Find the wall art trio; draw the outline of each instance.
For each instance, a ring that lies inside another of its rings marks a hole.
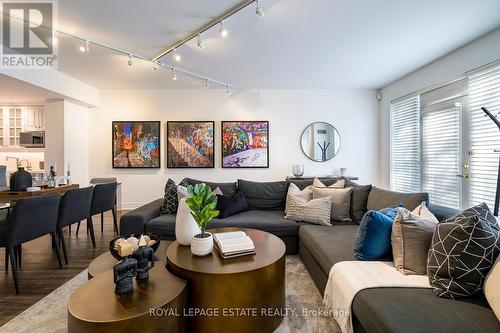
[[[168,121],[166,125],[166,138],[167,168],[215,168],[215,121]],[[221,121],[221,164],[223,168],[269,168],[269,121]],[[113,160],[113,168],[160,168],[160,121],[112,121],[113,145],[112,152]]]

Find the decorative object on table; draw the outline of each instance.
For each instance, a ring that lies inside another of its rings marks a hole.
[[[124,246],[125,243],[132,247],[133,252],[138,249],[139,245],[139,240],[143,235],[139,234],[132,234],[134,235],[122,236],[118,237],[111,240],[108,247],[111,254],[116,260],[121,260],[122,256],[119,254],[118,249],[120,246]],[[160,235],[152,233],[143,234],[146,241],[146,245],[152,248],[155,253],[159,247],[161,238],[160,239]]]
[[[434,233],[431,246],[428,253],[427,268],[427,275],[437,297],[441,297],[454,299],[471,296],[481,292],[484,280],[500,252],[500,226],[486,204],[482,203],[466,210],[438,224]]]
[[[167,168],[214,168],[214,121],[169,121],[167,124]]]
[[[256,254],[255,250],[255,246],[252,240],[245,232],[241,231],[234,231],[230,232],[214,233],[213,237],[216,249],[223,258],[226,259]]]
[[[315,122],[306,127],[302,133],[301,138],[301,147],[304,154],[310,159],[317,162],[325,162],[331,159],[338,154],[341,146],[341,139],[338,130],[331,124],[324,122]]]
[[[32,178],[31,174],[27,171],[25,171],[23,167],[19,167],[17,171],[13,173],[10,177],[10,190],[13,191],[26,191],[27,187],[32,187]]]
[[[112,121],[112,135],[113,145],[112,150],[113,162],[112,164],[113,168],[160,168],[160,146],[160,121]]]
[[[304,172],[304,166],[301,164],[293,164],[292,167],[292,172],[295,177],[299,177],[303,176]]]
[[[499,159],[497,175],[497,182],[495,199],[493,215],[496,216],[500,215],[499,214],[500,196],[500,159]],[[488,116],[489,116],[499,129],[500,131],[500,122],[497,118],[497,117],[492,114],[491,113],[487,108],[483,107],[480,109]]]
[[[343,167],[344,168],[340,168],[339,171],[340,176],[343,177],[347,176],[347,168]]]
[[[41,187],[29,187],[25,189],[27,190],[25,191],[30,192],[36,192],[41,190]]]
[[[115,286],[115,294],[124,294],[129,293],[133,291],[133,283],[132,278],[135,276],[137,267],[137,260],[129,257],[133,252],[132,246],[129,242],[125,241],[126,242],[120,242],[117,246],[118,255],[124,258],[113,267],[113,274]]]
[[[187,246],[191,245],[191,241],[194,235],[200,234],[201,230],[194,218],[192,214],[190,209],[186,203],[187,198],[184,198],[179,201],[176,217],[175,228],[175,232],[176,240],[182,245]]]
[[[222,144],[222,168],[269,168],[269,121],[223,121],[221,132],[222,136],[221,140]]]
[[[148,280],[149,276],[149,270],[154,267],[155,263],[154,256],[154,251],[151,247],[147,246],[147,240],[149,237],[142,235],[139,241],[139,248],[132,254],[132,258],[137,260],[136,278],[138,282],[142,282]],[[151,265],[148,264],[151,263]]]
[[[213,239],[212,234],[205,231],[208,224],[211,220],[219,215],[219,211],[216,209],[217,201],[217,196],[212,191],[210,187],[204,184],[197,184],[193,186],[189,184],[188,191],[190,197],[186,199],[186,205],[191,209],[191,214],[198,225],[201,232],[198,234],[193,236],[191,242],[191,252],[196,255],[203,256],[212,252],[213,248]]]

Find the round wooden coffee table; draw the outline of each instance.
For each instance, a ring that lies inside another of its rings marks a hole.
[[[109,251],[108,251],[96,257],[89,265],[88,268],[88,280],[99,274],[107,271],[113,268],[115,264],[119,261],[113,257]],[[165,261],[165,255],[167,247],[171,244],[171,241],[162,240],[155,254],[155,261]]]
[[[109,270],[96,276],[77,289],[75,293],[70,297],[68,304],[68,333],[141,332],[183,332],[187,330],[186,321],[182,314],[187,304],[187,294],[186,281],[168,272],[162,264],[158,263],[155,267],[150,270],[149,282],[138,284],[134,278],[134,289],[131,294],[119,295],[114,294],[113,271]]]
[[[199,257],[192,254],[189,246],[182,246],[177,241],[171,244],[167,250],[167,267],[170,272],[188,281],[189,290],[188,297],[188,307],[185,313],[190,316],[191,328],[193,332],[271,332],[278,327],[284,317],[285,305],[285,245],[279,238],[267,232],[252,229],[222,228],[209,230],[213,233],[242,230],[253,240],[256,250],[256,255],[227,259],[223,259],[215,250],[207,256]]]

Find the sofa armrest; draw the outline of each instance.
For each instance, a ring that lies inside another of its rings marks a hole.
[[[120,218],[120,235],[127,235],[144,232],[144,225],[149,221],[159,216],[160,216],[160,212],[164,199],[159,199],[145,205],[131,211],[127,213]]]

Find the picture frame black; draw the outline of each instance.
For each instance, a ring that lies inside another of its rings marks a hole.
[[[112,121],[112,168],[115,169],[161,169],[161,121],[123,121]],[[123,166],[118,165],[114,162],[117,156],[115,156],[116,152],[115,133],[115,126],[119,124],[129,124],[133,125],[140,124],[152,124],[156,126],[157,133],[158,137],[157,148],[158,155],[157,160],[158,160],[157,165],[151,166],[129,166],[131,165]]]
[[[216,150],[215,133],[215,121],[192,120],[194,121],[167,121],[166,144],[167,168],[172,169],[211,169],[215,168],[215,154]],[[195,123],[210,124],[212,131],[212,153],[211,157],[212,158],[208,157],[211,163],[204,165],[191,166],[189,165],[179,165],[175,164],[172,157],[174,152],[172,150],[173,148],[170,142],[170,131],[174,124],[193,124]]]
[[[254,169],[265,168],[269,168],[270,163],[269,162],[269,135],[270,131],[269,126],[269,121],[255,120],[246,120],[242,121],[236,120],[228,120],[226,121],[221,121],[221,138],[220,136],[221,142],[221,164],[222,168],[235,169],[241,169],[245,168]],[[224,147],[225,143],[224,138],[224,131],[226,123],[265,123],[267,128],[266,135],[266,165],[247,165],[229,166],[224,163],[225,156]]]

